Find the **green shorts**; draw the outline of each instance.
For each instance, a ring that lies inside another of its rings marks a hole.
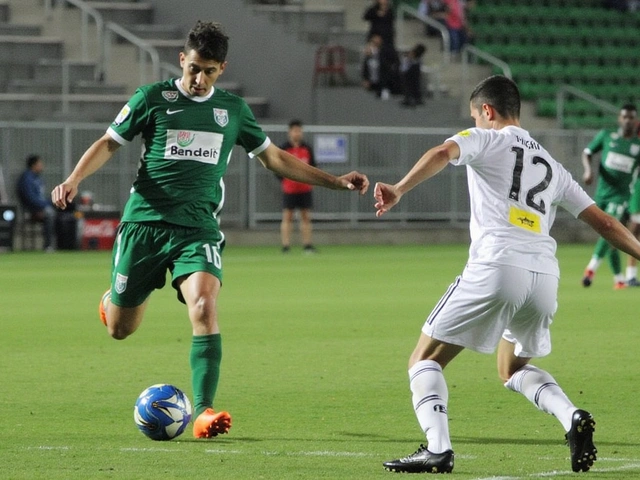
[[[172,286],[178,291],[178,299],[184,303],[182,295],[176,283],[180,277],[202,271],[210,273],[222,281],[222,261],[221,256],[224,246],[224,235],[219,230],[184,227],[162,223],[125,223],[120,225],[112,253],[111,303],[124,307],[133,307],[141,305],[155,289],[164,288],[167,270],[172,274]]]
[[[636,180],[634,183],[634,185],[631,196],[629,202],[629,213],[632,215],[636,215],[640,214],[640,181]]]
[[[608,214],[620,221],[623,221],[628,214],[628,207],[627,202],[620,203],[613,201],[597,201],[597,206]]]

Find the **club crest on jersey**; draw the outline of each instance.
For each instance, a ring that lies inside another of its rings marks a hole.
[[[162,94],[163,98],[169,102],[175,102],[178,98],[178,91],[162,91]]]
[[[182,147],[186,147],[190,145],[195,139],[196,134],[194,132],[188,131],[179,131],[177,135],[177,141],[178,145]]]
[[[640,145],[634,144],[630,146],[630,154],[634,156],[637,156],[640,151]]]
[[[123,275],[117,272],[115,286],[115,291],[119,294],[123,293],[126,289],[127,286],[128,276]]]
[[[215,122],[222,127],[224,127],[228,124],[229,120],[228,113],[226,109],[220,109],[214,108],[213,110]]]

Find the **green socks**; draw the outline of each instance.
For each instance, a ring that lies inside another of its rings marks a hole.
[[[190,363],[192,374],[192,378],[194,418],[201,414],[206,408],[212,407],[218,383],[221,359],[222,355],[221,340],[221,334],[209,334],[211,335],[193,336],[190,357]]]

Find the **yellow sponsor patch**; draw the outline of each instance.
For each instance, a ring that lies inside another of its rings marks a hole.
[[[509,213],[509,221],[514,225],[524,229],[538,233],[541,233],[540,219],[539,215],[511,206]]]
[[[464,130],[462,131],[457,133],[458,136],[466,137],[470,136],[470,131],[468,130]]]

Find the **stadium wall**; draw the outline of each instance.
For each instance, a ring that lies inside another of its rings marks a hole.
[[[225,80],[231,80],[241,83],[246,96],[266,96],[270,101],[270,118],[287,120],[291,112],[296,112],[296,116],[306,122],[311,122],[311,104],[312,78],[315,50],[314,46],[301,41],[297,34],[285,31],[271,22],[268,16],[257,16],[243,1],[211,0],[190,0],[188,8],[184,8],[184,3],[173,0],[154,0],[155,12],[155,23],[176,24],[186,33],[197,20],[218,21],[223,24],[230,39],[228,59],[229,64],[223,76]]]

